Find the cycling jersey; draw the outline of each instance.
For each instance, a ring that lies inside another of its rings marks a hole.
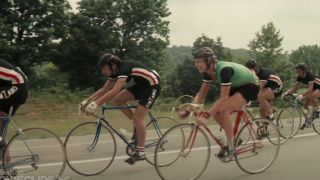
[[[254,84],[258,85],[258,80],[257,76],[253,73],[246,67],[240,64],[234,63],[232,62],[220,61],[216,63],[215,72],[215,77],[222,87],[223,86],[240,87],[247,84]],[[204,77],[203,82],[205,83],[209,83],[213,81],[213,78],[208,75],[209,74],[204,74]]]
[[[27,80],[27,79],[24,73],[17,67],[15,67],[4,60],[2,59],[0,59],[0,85],[18,84],[22,84],[26,82]]]
[[[260,68],[258,73],[257,74],[258,77],[260,81],[261,82],[274,83],[280,86],[282,86],[282,82],[279,76],[272,70],[265,68]]]
[[[15,67],[9,63],[4,60],[0,59],[0,111],[4,112],[9,113],[11,107],[13,107],[11,115],[14,115],[15,112],[20,105],[25,103],[28,96],[28,93],[27,78],[25,75],[19,68]]]
[[[313,89],[320,89],[320,79],[313,74],[314,73],[308,72],[307,72],[305,77],[302,77],[304,78],[298,76],[296,80],[297,83],[301,83],[307,85],[310,83],[314,83],[313,85]]]
[[[125,81],[129,82],[132,78],[136,85],[143,87],[148,86],[153,86],[159,84],[160,80],[160,78],[156,71],[152,70],[149,69],[140,63],[139,62],[129,61],[124,61],[119,65],[117,73],[110,76],[108,79],[113,80],[115,80],[120,78],[124,78],[128,79]]]
[[[136,100],[139,100],[139,104],[143,106],[148,109],[150,109],[154,103],[156,99],[160,94],[161,88],[159,82],[160,84],[160,78],[158,74],[155,70],[151,70],[149,69],[145,66],[138,62],[130,61],[124,61],[119,65],[117,73],[112,75],[107,79],[112,80],[114,80],[122,78],[126,78],[126,82],[130,82],[132,79],[134,83],[134,85],[127,88],[128,91],[133,94]]]

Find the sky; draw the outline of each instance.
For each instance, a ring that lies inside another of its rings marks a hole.
[[[194,41],[203,34],[213,39],[220,36],[225,47],[229,47],[234,49],[241,48],[248,49],[248,45],[249,41],[255,38],[255,33],[261,30],[262,26],[269,22],[273,22],[276,28],[284,38],[282,44],[282,48],[286,51],[294,50],[303,45],[312,45],[316,44],[320,45],[320,0],[167,0],[169,10],[172,14],[166,19],[170,22],[169,26],[170,32],[170,46],[176,45],[179,46],[181,45],[192,46]],[[74,9],[79,0],[69,0]]]

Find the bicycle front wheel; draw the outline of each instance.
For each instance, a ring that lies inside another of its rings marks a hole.
[[[273,123],[266,119],[256,119],[251,122],[248,122],[240,131],[236,139],[235,144],[237,144],[235,155],[236,162],[240,169],[247,173],[252,174],[261,173],[267,169],[273,164],[277,157],[280,149],[280,136],[278,131],[273,131],[278,128]],[[241,139],[250,137],[250,140],[246,142]],[[273,138],[270,135],[270,130],[271,130]],[[272,139],[272,141],[269,140]]]
[[[291,116],[289,116],[292,120],[294,125],[290,138],[291,138],[298,134],[299,131],[301,126],[302,116],[301,111],[297,108],[295,106],[291,106],[293,107],[289,107],[291,108],[290,113]]]
[[[58,136],[54,133],[46,129],[40,128],[30,128],[21,131],[21,134],[18,133],[11,138],[7,145],[5,149],[4,158],[4,166],[9,170],[13,168],[15,172],[10,172],[16,175],[30,178],[35,179],[42,179],[45,177],[51,179],[58,179],[63,177],[61,177],[66,165],[66,155],[63,143]]]
[[[156,123],[149,122],[146,127],[147,135],[146,133],[145,147],[146,161],[152,165],[154,165],[154,155],[155,149],[157,145],[159,140],[162,136],[169,128],[174,126],[178,124],[173,118],[167,117],[158,117]]]
[[[67,155],[67,163],[72,170],[77,173],[82,175],[89,176],[97,175],[101,173],[107,169],[112,163],[115,157],[116,153],[116,142],[111,130],[102,124],[100,124],[97,122],[85,122],[78,125],[71,130],[67,136],[65,142],[65,147]]]
[[[204,171],[207,167],[210,157],[210,145],[208,137],[203,129],[193,124],[180,124],[173,127],[166,132],[160,139],[155,151],[155,167],[157,172],[162,179],[169,180],[173,179],[176,180],[191,180],[199,178]]]
[[[282,108],[279,112],[278,117],[277,115],[276,126],[278,127],[281,139],[280,138],[281,143],[283,143],[287,141],[291,136],[293,133],[295,126],[295,119],[293,116],[293,108],[289,107],[285,107],[287,108]],[[298,124],[298,121],[297,122]]]

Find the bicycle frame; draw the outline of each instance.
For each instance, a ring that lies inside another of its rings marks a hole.
[[[97,123],[98,123],[94,139],[90,146],[91,151],[93,149],[94,149],[98,141],[99,140],[101,127],[104,125],[110,128],[123,142],[129,146],[134,149],[136,145],[136,142],[132,143],[123,136],[119,131],[114,128],[108,120],[106,120],[105,116],[105,112],[108,110],[115,110],[130,109],[137,108],[137,105],[130,105],[128,106],[102,106],[101,111],[101,113],[98,118]],[[158,136],[162,136],[162,134],[159,127],[157,123],[157,119],[153,116],[151,112],[149,110],[148,114],[149,118],[149,122],[147,124],[148,126],[151,122],[152,123],[158,135]],[[148,148],[156,145],[158,143],[156,142],[153,143],[145,145],[145,148]]]
[[[5,165],[4,166],[4,161],[5,155],[4,153],[7,146],[2,147],[1,152],[1,154],[3,161],[2,165],[1,163],[0,165],[0,169],[6,169],[11,168],[18,165],[28,163],[34,162],[38,160],[37,156],[33,153],[28,145],[25,140],[24,134],[23,134],[21,129],[18,127],[16,123],[11,117],[12,108],[10,108],[9,116],[0,118],[3,122],[3,129],[2,134],[1,134],[4,142],[5,142],[7,134],[8,124],[11,122],[16,131],[19,135],[24,144],[30,153],[30,157],[28,158],[17,161],[11,162]]]
[[[221,141],[220,139],[216,137],[208,127],[204,125],[201,125],[195,124],[196,128],[192,129],[192,132],[191,132],[189,137],[188,138],[187,143],[185,147],[182,152],[184,152],[188,147],[189,151],[188,150],[186,154],[188,154],[191,150],[194,144],[197,133],[200,127],[203,127],[204,129],[210,136],[220,147],[222,150],[225,146]],[[246,110],[234,110],[236,111],[233,111],[237,113],[235,123],[233,130],[233,134],[235,138],[238,133],[241,119],[243,119],[244,122],[247,123],[251,122],[250,117],[251,117],[250,113],[249,116]],[[253,130],[252,132],[254,132]],[[238,153],[237,151],[236,153]]]

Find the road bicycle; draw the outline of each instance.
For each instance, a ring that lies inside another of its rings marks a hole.
[[[126,154],[131,157],[137,146],[137,139],[134,132],[132,138],[128,138],[121,132],[112,126],[111,121],[107,117],[107,111],[114,110],[129,109],[136,108],[136,105],[131,105],[129,106],[102,106],[101,113],[94,122],[90,121],[81,123],[73,128],[68,134],[65,140],[65,146],[67,154],[67,163],[72,170],[77,173],[82,175],[89,176],[97,175],[103,172],[110,167],[116,156],[117,148],[117,142],[116,135],[126,146]],[[177,124],[175,120],[169,117],[155,117],[149,110],[148,117],[148,121],[146,124],[147,131],[145,145],[146,161],[152,165],[154,164],[154,151],[158,141],[165,131],[165,130]],[[86,166],[82,166],[85,162]]]
[[[240,169],[249,174],[261,173],[270,167],[275,161],[278,155],[280,148],[280,137],[278,129],[274,123],[267,119],[257,118],[252,120],[245,109],[234,111],[235,115],[235,124],[233,129],[235,151],[234,154],[230,154],[227,147],[224,142],[211,131],[209,126],[202,122],[196,119],[195,122],[179,124],[171,128],[161,137],[155,150],[155,154],[154,159],[156,171],[161,178],[166,180],[173,179],[179,179],[183,180],[192,179],[198,179],[207,168],[211,154],[211,148],[217,148],[221,150],[215,155],[223,162],[227,162],[236,161],[236,162]],[[209,137],[216,142],[216,146],[211,146],[210,143]],[[187,106],[197,107],[198,106],[188,102]]]
[[[44,128],[36,128],[20,129],[15,121],[11,116],[12,108],[11,109],[9,115],[5,117],[1,117],[0,120],[3,124],[3,130],[1,135],[2,139],[0,172],[2,169],[0,179],[48,179],[61,179],[66,165],[66,154],[63,143],[59,137],[56,134],[49,130]],[[16,133],[6,144],[5,142],[7,137],[8,125],[9,123],[13,125]]]
[[[310,114],[306,110],[304,110],[303,105],[297,98],[298,95],[296,94],[291,94],[293,95],[288,95],[284,98],[289,99],[294,99],[294,101],[292,105],[288,107],[290,110],[290,114],[286,116],[286,118],[287,119],[291,119],[294,123],[295,124],[294,127],[291,137],[293,137],[298,134],[299,130],[302,130],[307,129],[312,127],[314,131],[318,134],[320,134],[320,119],[318,111],[317,113],[317,108],[313,107]],[[284,119],[285,119],[285,118],[281,118]]]
[[[280,136],[280,143],[282,144],[289,140],[294,132],[295,126],[294,120],[291,118],[287,118],[291,115],[292,111],[290,107],[284,106],[278,107],[274,106],[273,109],[273,117],[274,118],[270,119],[278,128]],[[246,106],[246,111],[251,118],[252,119],[254,119],[256,117],[253,109],[254,107],[258,107],[258,102],[254,101],[247,105]],[[285,99],[286,101],[288,100],[286,99]]]

